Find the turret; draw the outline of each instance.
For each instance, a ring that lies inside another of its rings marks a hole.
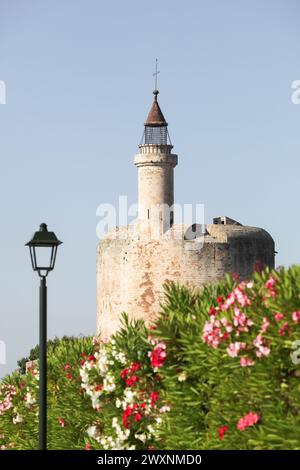
[[[138,217],[144,234],[152,238],[156,238],[166,231],[172,226],[173,222],[174,186],[174,168],[177,164],[177,155],[172,153],[172,147],[168,131],[168,124],[165,119],[158,102],[158,91],[155,87],[153,103],[145,123],[143,136],[139,148],[139,152],[134,159],[134,163],[138,169],[138,195],[139,213]]]

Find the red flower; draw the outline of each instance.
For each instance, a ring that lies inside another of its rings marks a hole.
[[[277,322],[281,321],[284,317],[284,314],[280,313],[276,313],[275,312],[274,317]]]
[[[87,358],[87,360],[92,361],[96,361],[96,359],[94,355],[89,355]]]
[[[216,315],[217,311],[216,307],[212,306],[209,311],[209,315],[212,316],[212,315]]]
[[[95,386],[95,391],[101,391],[103,389],[103,385],[99,385],[101,384]]]
[[[159,399],[159,393],[157,392],[151,392],[150,397],[151,402],[151,406],[154,406],[155,404]]]
[[[224,300],[222,296],[218,296],[217,299],[216,299],[219,304],[223,303],[223,299]]]
[[[130,369],[132,372],[136,372],[136,371],[140,370],[141,366],[141,364],[137,362],[135,363],[133,363],[130,368]]]
[[[218,431],[220,440],[222,440],[224,437],[224,435],[228,429],[229,429],[227,425],[222,425],[224,426],[219,427]]]
[[[85,450],[91,450],[91,444],[90,443],[86,443],[85,448]]]
[[[71,369],[71,365],[69,363],[65,365],[65,370],[70,370]]]
[[[128,405],[124,412],[122,417],[123,423],[124,428],[127,429],[129,428],[129,423],[128,419],[132,414],[132,407],[129,405]]]
[[[67,380],[68,379],[72,379],[72,374],[68,373],[66,375]]]
[[[150,359],[152,367],[158,367],[156,368],[162,367],[165,361],[167,356],[166,351],[165,352],[166,347],[165,343],[161,342],[157,344],[153,350],[150,355]]]
[[[288,335],[290,332],[290,328],[288,322],[286,322],[280,327],[279,331],[279,335],[282,336],[283,336],[287,333]]]
[[[86,361],[85,360],[81,360],[80,363],[82,365],[84,365]]]
[[[123,379],[127,376],[129,372],[129,368],[125,368],[127,369],[122,370],[120,376],[121,374],[121,378],[123,378]]]
[[[139,379],[139,377],[135,375],[132,376],[127,378],[126,379],[125,381],[127,386],[133,387]]]
[[[136,363],[132,363],[130,367],[125,369],[121,371],[121,378],[123,378],[128,386],[134,386],[139,379],[140,378],[133,373],[141,369],[141,364],[137,362]]]
[[[142,420],[142,416],[138,411],[135,415],[134,420],[138,422]]]

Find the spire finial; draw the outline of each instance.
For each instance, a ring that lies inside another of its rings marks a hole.
[[[154,92],[155,98],[157,98],[158,92],[159,94],[157,87],[157,83],[158,73],[159,75],[160,71],[158,71],[158,60],[156,57],[156,63],[155,72],[153,73],[153,77],[155,77],[155,88],[153,94]]]

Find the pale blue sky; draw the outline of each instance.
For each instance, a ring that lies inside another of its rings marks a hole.
[[[300,261],[299,240],[300,107],[291,103],[291,82],[300,78],[300,5],[298,0],[205,0],[150,0],[105,0],[0,0],[0,77],[7,85],[7,105],[0,105],[0,207],[1,211],[0,280],[0,339],[7,344],[7,366],[0,365],[0,376],[13,369],[16,361],[38,342],[38,278],[31,270],[27,250],[24,245],[40,222],[46,222],[64,242],[58,255],[56,270],[49,277],[49,337],[66,334],[92,333],[95,329],[95,291],[96,207],[103,202],[116,203],[119,195],[128,195],[130,203],[136,201],[137,177],[132,161],[142,134],[144,120],[151,104],[155,58],[159,58],[160,104],[169,123],[169,132],[180,162],[176,170],[176,201],[182,203],[205,203],[206,223],[215,216],[225,214],[246,224],[264,227],[273,235],[278,253],[277,264],[289,265]]]

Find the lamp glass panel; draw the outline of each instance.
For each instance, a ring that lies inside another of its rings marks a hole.
[[[34,247],[36,259],[36,268],[39,269],[43,268],[47,270],[52,268],[51,263],[51,258],[53,247],[41,247],[38,246]]]

